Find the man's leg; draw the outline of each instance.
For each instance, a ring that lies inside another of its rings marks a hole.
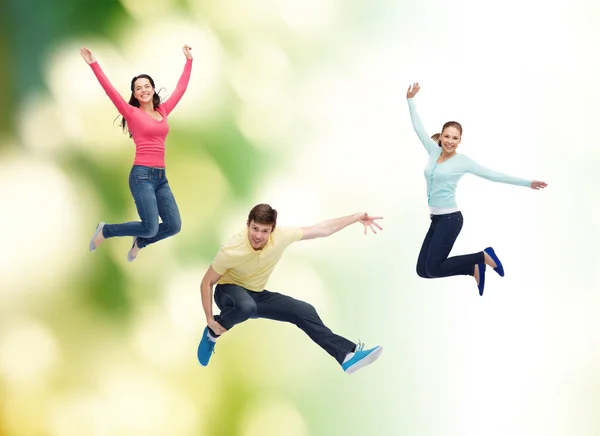
[[[249,291],[242,287],[231,284],[216,285],[214,296],[215,302],[221,311],[220,314],[214,316],[215,320],[228,331],[237,324],[241,323],[254,316],[257,310],[257,304],[251,295],[253,291]],[[212,336],[217,337],[211,329],[209,329]]]
[[[229,330],[235,325],[245,321],[256,314],[257,306],[249,291],[239,286],[227,284],[225,285],[217,285],[214,296],[215,302],[221,311],[220,315],[215,315],[214,319],[226,329]],[[203,366],[207,365],[213,353],[217,338],[219,337],[214,331],[207,326],[204,330],[201,341],[198,348],[198,360]]]
[[[343,337],[336,334],[326,327],[313,306],[308,303],[277,293],[265,291],[252,295],[257,304],[256,317],[292,323],[299,327],[317,344],[338,361],[347,372],[351,372],[375,360],[379,355],[381,351],[380,347],[365,351],[357,348],[356,344]]]

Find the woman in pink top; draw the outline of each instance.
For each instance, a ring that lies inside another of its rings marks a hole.
[[[80,52],[82,57],[90,66],[104,90],[122,116],[121,124],[124,130],[134,141],[136,148],[135,158],[129,178],[129,185],[141,221],[116,224],[99,223],[89,245],[90,251],[94,251],[105,239],[113,237],[133,236],[133,243],[128,255],[129,263],[135,259],[141,248],[176,234],[181,230],[181,220],[178,208],[166,177],[165,166],[165,140],[169,130],[167,118],[180,100],[188,85],[192,64],[191,46],[186,45],[182,48],[186,59],[184,70],[171,97],[162,103],[156,91],[153,79],[145,74],[134,77],[131,82],[131,95],[128,103],[118,93],[104,74],[92,53],[86,48],[82,48]],[[158,222],[159,215],[162,222]]]

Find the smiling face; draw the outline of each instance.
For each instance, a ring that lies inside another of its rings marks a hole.
[[[273,224],[263,224],[257,223],[252,220],[247,223],[248,229],[248,238],[250,243],[254,250],[260,250],[265,247],[273,230]]]
[[[142,78],[144,77],[136,79],[133,85],[133,89],[134,97],[142,104],[151,102],[153,98],[155,90],[152,84],[148,78]]]
[[[445,128],[440,136],[439,140],[443,151],[447,154],[451,154],[455,153],[457,148],[461,141],[461,133],[458,127],[450,126]]]

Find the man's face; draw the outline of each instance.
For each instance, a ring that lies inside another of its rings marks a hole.
[[[248,235],[249,241],[252,246],[254,250],[261,250],[267,243],[272,232],[273,224],[260,224],[253,221],[247,222],[248,230]]]

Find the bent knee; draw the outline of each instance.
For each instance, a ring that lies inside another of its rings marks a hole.
[[[418,268],[416,270],[418,276],[422,278],[430,278],[430,277],[425,270],[426,269]]]
[[[418,263],[416,267],[416,272],[419,277],[424,278],[431,278],[427,271],[427,270],[426,266],[421,263]]]
[[[142,234],[139,235],[139,237],[146,238],[150,238],[154,237],[158,233],[159,227],[158,221],[154,221],[156,222],[145,222],[143,223],[144,227]]]
[[[239,304],[239,302],[236,306],[236,309],[240,314],[242,316],[245,318],[250,318],[256,313],[257,307],[256,303],[253,301],[251,302],[246,302]]]
[[[435,267],[426,267],[425,269],[425,273],[428,279],[429,278],[434,278],[439,277],[439,268]]]
[[[180,232],[182,227],[182,223],[180,219],[170,219],[168,222],[168,226],[165,230],[166,233],[170,236],[176,235]]]
[[[182,223],[181,220],[177,220],[176,222],[172,223],[170,230],[170,233],[173,235],[177,234],[181,231],[182,227]]]

